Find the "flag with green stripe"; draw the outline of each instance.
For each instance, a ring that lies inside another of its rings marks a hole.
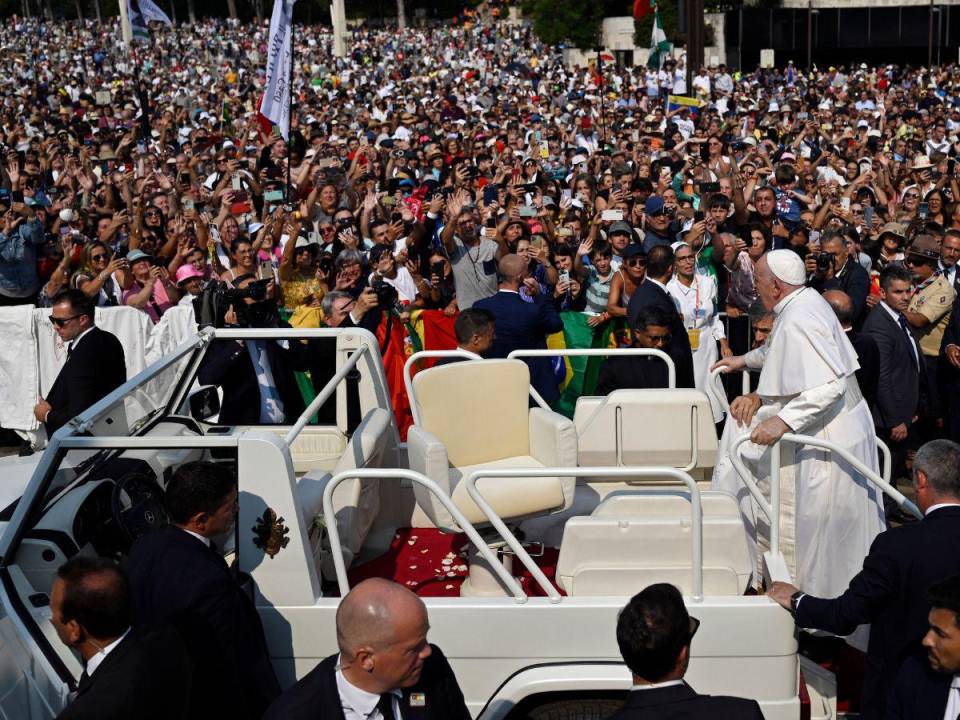
[[[660,69],[668,55],[672,47],[666,37],[660,16],[658,4],[653,3],[654,19],[652,27],[651,43],[647,63],[648,67],[654,69]]]

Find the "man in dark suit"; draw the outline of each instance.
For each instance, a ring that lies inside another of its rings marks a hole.
[[[79,654],[85,666],[78,685],[76,697],[59,716],[57,720],[127,720],[132,717],[147,720],[175,720],[187,717],[191,669],[192,665],[182,641],[169,626],[149,633],[131,632],[131,602],[129,581],[114,561],[77,555],[59,568],[51,592],[51,619],[61,641]]]
[[[960,575],[955,575],[939,582],[930,588],[929,599],[932,607],[929,616],[929,629],[922,643],[927,652],[927,658],[916,655],[905,661],[897,676],[886,717],[890,720],[939,720],[960,718]]]
[[[880,354],[880,367],[876,403],[871,408],[878,435],[890,444],[893,469],[892,477],[894,481],[904,473],[906,454],[911,448],[911,432],[919,412],[924,365],[919,347],[910,331],[904,313],[908,308],[913,289],[911,273],[901,266],[890,264],[881,271],[880,280],[881,302],[872,310],[864,324],[862,333],[876,341]],[[885,496],[888,512],[890,507]]]
[[[345,596],[338,608],[336,618],[337,640],[340,652],[327,658],[274,702],[264,716],[264,720],[396,720],[469,720],[470,715],[452,669],[440,650],[427,642],[428,618],[424,603],[406,588],[383,579],[369,579],[358,584]]]
[[[596,395],[606,395],[618,389],[668,388],[669,384],[668,366],[660,358],[643,356],[611,356],[600,367],[596,391]],[[636,317],[636,326],[632,329],[633,346],[637,348],[646,348],[666,351],[670,341],[672,315],[667,314],[660,306],[651,306],[640,309]]]
[[[904,658],[917,651],[926,630],[930,606],[927,595],[932,584],[945,577],[960,572],[960,446],[948,440],[933,440],[919,449],[914,460],[913,469],[917,504],[925,514],[923,521],[888,530],[876,537],[859,573],[852,579],[846,592],[836,599],[823,599],[807,595],[788,583],[774,583],[768,593],[770,597],[794,613],[798,627],[819,629],[840,635],[850,634],[861,624],[871,624],[860,716],[865,720],[883,718],[887,697],[897,670]]]
[[[670,247],[661,245],[653,248],[648,252],[646,278],[631,296],[627,311],[628,322],[631,328],[636,327],[636,318],[642,307],[656,306],[662,308],[672,319],[670,324],[671,336],[667,351],[674,361],[676,368],[677,387],[688,388],[695,387],[694,380],[693,357],[688,335],[681,316],[670,294],[666,288],[666,283],[672,278],[674,267],[674,253]]]
[[[939,363],[941,391],[941,396],[945,402],[945,417],[947,433],[952,440],[960,443],[960,298],[954,302],[951,313],[951,317],[943,336],[941,348],[941,362]]]
[[[123,346],[115,336],[94,326],[94,305],[92,299],[79,289],[67,289],[54,296],[50,318],[58,335],[67,346],[67,360],[45,398],[36,403],[34,413],[37,421],[45,424],[47,435],[51,436],[62,426],[126,381],[126,371]]]
[[[757,701],[732,697],[700,695],[682,680],[689,664],[691,643],[700,622],[689,616],[680,593],[673,585],[661,583],[649,586],[631,599],[619,615],[616,632],[621,655],[633,676],[633,685],[625,706],[612,715],[609,720],[658,720],[665,717],[674,720],[713,720],[718,717],[727,720],[762,720],[763,716]]]
[[[857,354],[860,367],[856,372],[856,378],[862,394],[872,411],[876,402],[880,371],[880,357],[879,348],[874,338],[856,331],[853,327],[854,309],[850,297],[841,290],[828,290],[821,294],[830,305]]]
[[[489,358],[506,358],[511,351],[522,349],[546,349],[546,336],[563,330],[563,324],[550,299],[541,294],[537,281],[529,276],[527,263],[517,255],[509,254],[500,259],[499,266],[501,280],[497,293],[474,303],[472,307],[490,311],[495,316],[495,337],[491,347],[484,357]],[[548,404],[559,398],[558,383],[548,358],[525,358],[530,370],[531,384]],[[518,294],[522,285],[533,302],[527,302]]]
[[[198,372],[198,379],[201,384],[220,386],[223,391],[223,400],[218,419],[222,425],[292,424],[306,407],[294,374],[294,370],[307,370],[309,353],[301,342],[282,343],[271,340],[240,340],[224,339],[213,342],[204,357]],[[232,305],[225,318],[226,325],[235,327],[272,328],[289,327],[277,317],[275,301],[269,299],[256,302],[246,297],[241,303]],[[239,289],[244,289],[256,280],[253,275],[244,275],[233,281]]]
[[[192,717],[222,717],[258,719],[280,690],[271,662],[261,622],[253,605],[210,539],[226,535],[234,524],[237,502],[236,476],[226,467],[212,462],[193,462],[182,465],[174,474],[165,491],[165,502],[172,526],[140,538],[132,548],[126,564],[134,596],[134,627],[148,628],[169,620],[180,632],[198,666],[192,702]]]

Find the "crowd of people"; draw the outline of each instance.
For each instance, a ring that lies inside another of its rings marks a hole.
[[[881,437],[896,446],[899,469],[922,438],[960,435],[960,405],[956,400],[960,350],[952,310],[959,285],[960,207],[954,159],[960,122],[956,68],[853,67],[802,73],[793,68],[742,73],[720,67],[697,69],[693,87],[699,106],[669,101],[685,89],[683,57],[658,71],[609,65],[569,68],[527,28],[476,17],[462,25],[429,32],[355,29],[347,58],[335,58],[327,29],[298,26],[291,143],[257,116],[267,29],[211,20],[173,30],[158,28],[133,59],[114,42],[115,27],[19,20],[0,31],[8,48],[0,61],[14,82],[4,91],[0,179],[0,303],[48,305],[61,289],[79,289],[100,306],[130,305],[157,322],[171,306],[194,301],[213,280],[244,289],[299,327],[365,321],[371,330],[390,315],[405,321],[413,310],[434,310],[449,318],[497,294],[505,257],[520,300],[539,309],[490,351],[496,356],[517,345],[544,347],[544,337],[564,329],[569,347],[626,344],[646,278],[663,285],[678,313],[667,334],[680,385],[706,389],[714,361],[750,350],[749,322],[763,316],[756,285],[756,263],[771,249],[790,248],[806,262],[806,285],[820,292],[841,291],[849,298],[848,325],[866,349],[860,377]],[[546,360],[533,371],[542,397],[555,400],[561,382]],[[239,306],[223,323],[258,324],[264,315]],[[877,321],[882,306],[905,332]],[[513,310],[496,322],[518,325]]]
[[[354,29],[344,58],[334,57],[328,28],[296,25],[293,111],[289,143],[257,113],[267,49],[267,28],[211,19],[174,29],[152,28],[150,40],[131,53],[118,43],[116,26],[15,20],[0,28],[0,68],[11,81],[0,92],[0,305],[47,305],[71,352],[91,337],[93,307],[130,306],[159,322],[170,309],[220,287],[247,292],[210,322],[228,325],[362,326],[384,336],[422,310],[453,322],[459,346],[487,357],[505,357],[511,350],[546,348],[549,336],[562,333],[567,347],[633,346],[665,350],[674,362],[678,387],[709,388],[712,369],[757,368],[773,354],[784,364],[731,407],[732,419],[745,426],[771,397],[798,397],[839,380],[840,393],[789,415],[806,426],[837,401],[850,412],[863,400],[865,421],[893,450],[893,480],[916,476],[915,450],[942,437],[960,442],[960,182],[960,68],[849,65],[802,72],[793,66],[742,73],[722,66],[697,69],[688,94],[683,56],[657,70],[607,63],[571,68],[525,26],[490,20],[481,13],[439,30]],[[232,346],[202,370],[208,382],[226,387],[224,413],[245,423],[284,422],[304,404],[296,386],[267,387],[286,359],[266,345],[247,352]],[[611,358],[583,392],[666,386],[666,372],[654,359]],[[806,358],[820,354],[821,380],[784,375],[793,337],[779,323],[803,336]],[[560,402],[563,382],[549,359],[530,359],[532,385],[547,402]],[[60,426],[78,402],[50,397],[37,402],[37,421]],[[791,429],[786,410],[752,427],[756,443],[766,446]],[[819,338],[802,317],[843,328]],[[806,604],[795,589],[784,602],[802,617]],[[333,366],[307,358],[302,365],[319,375]],[[926,588],[914,587],[915,607],[926,607]],[[722,402],[711,395],[715,420],[722,421]],[[887,519],[910,520],[891,503]],[[693,95],[696,104],[672,102],[678,94]],[[857,566],[878,530],[869,530]]]

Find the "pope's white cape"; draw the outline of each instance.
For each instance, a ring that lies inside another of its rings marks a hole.
[[[259,112],[278,127],[283,138],[288,141],[290,126],[290,84],[292,56],[292,25],[294,0],[275,0],[271,21],[267,55],[266,84]]]
[[[748,430],[728,417],[713,478],[713,487],[738,496],[748,531],[764,550],[769,542],[769,524],[753,504],[729,461],[728,450],[733,440],[762,421],[779,413],[802,393],[804,401],[799,413],[793,413],[794,431],[830,441],[847,450],[875,472],[879,469],[872,418],[867,403],[860,398],[854,373],[858,366],[856,354],[828,304],[812,289],[796,291],[777,307],[775,325],[763,351],[755,351],[748,356],[750,366],[763,365],[758,391],[764,403]],[[782,448],[781,499],[781,549],[798,587],[814,595],[831,598],[841,594],[858,571],[874,537],[885,529],[881,492],[853,468],[824,451],[787,444]],[[747,442],[744,453],[746,464],[765,492],[769,486],[769,450]]]

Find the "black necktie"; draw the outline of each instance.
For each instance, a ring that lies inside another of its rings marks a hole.
[[[376,707],[380,712],[384,720],[396,720],[396,719],[393,709],[393,701],[394,695],[391,693],[385,693],[381,695]]]
[[[907,322],[904,316],[901,313],[898,317],[898,321],[901,328],[906,335],[908,344],[915,366],[919,367],[919,362],[913,342],[912,335],[908,328]]]
[[[86,670],[84,669],[79,679],[77,687],[77,691],[81,692],[85,690],[90,681],[90,677]]]

